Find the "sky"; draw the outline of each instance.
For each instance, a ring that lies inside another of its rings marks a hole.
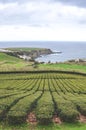
[[[0,41],[86,41],[86,0],[0,0]]]

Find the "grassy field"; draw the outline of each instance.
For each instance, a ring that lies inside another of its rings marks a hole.
[[[12,56],[8,55],[4,53],[1,53],[0,51],[0,71],[16,71],[21,70],[19,71],[24,70],[28,70],[29,69],[30,70],[31,69],[32,71],[33,67],[32,66],[33,62],[29,62],[25,61],[22,59]]]
[[[34,62],[31,62],[25,61],[22,59],[17,58],[13,56],[10,56],[4,53],[0,53],[0,71],[17,71],[21,70],[19,71],[24,70],[24,71],[33,70],[58,70],[73,71],[86,73],[86,65],[82,65],[81,63],[81,65],[75,64],[64,63],[52,64],[40,64],[40,63],[35,65],[36,67],[33,66],[34,64]]]
[[[30,125],[28,124],[24,124],[17,126],[12,126],[1,124],[0,125],[0,130],[32,130],[30,129],[33,128],[33,130],[86,130],[86,124],[79,123],[75,124],[69,124],[65,123],[61,125],[54,124],[46,126],[39,125],[35,127],[32,127]]]
[[[0,51],[0,62],[2,62],[7,61],[8,63],[13,62],[18,62],[22,61],[22,60],[13,56],[8,55],[4,53],[1,53]]]
[[[36,130],[85,130],[86,128],[86,124],[80,123],[74,123],[77,117],[80,113],[86,115],[86,76],[71,74],[61,73],[42,73],[37,73],[33,72],[35,73],[24,73],[18,74],[20,73],[4,74],[0,74],[0,121],[4,120],[5,118],[5,122],[0,123],[0,130],[24,130],[31,129],[29,124],[27,123],[26,122],[27,113],[31,112],[35,112],[38,122],[39,122],[45,119],[45,121],[47,120],[51,120],[54,113],[57,113],[58,117],[63,121],[61,122],[73,122],[71,123],[62,123],[61,125],[53,124],[52,123],[48,125],[38,125],[33,129]],[[14,71],[30,71],[51,70],[55,70],[68,71],[86,73],[86,66],[82,64],[71,64],[67,63],[49,64],[36,64],[33,62],[24,61],[24,60],[17,58],[13,56],[10,56],[4,53],[0,53],[0,70],[1,72]],[[25,124],[23,125],[19,125],[20,122]],[[3,124],[6,123],[8,124]]]
[[[63,63],[59,63],[57,64],[39,64],[38,67],[39,69],[46,70],[59,70],[72,71],[81,72],[86,73],[86,65],[84,65],[80,64],[82,65],[75,64]]]
[[[30,51],[34,50],[38,51],[36,50],[45,50],[45,48],[26,48],[22,47],[24,48],[6,48],[7,50],[14,51],[26,51],[30,52]]]
[[[0,71],[18,71],[25,70],[23,71],[34,70],[61,70],[70,71],[74,71],[79,72],[86,73],[86,65],[80,64],[81,65],[75,64],[64,63],[52,64],[36,64],[35,66],[37,67],[34,67],[34,63],[35,62],[25,61],[22,59],[16,58],[18,57],[10,56],[4,53],[0,53]]]

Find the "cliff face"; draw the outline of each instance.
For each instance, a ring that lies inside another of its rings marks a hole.
[[[43,49],[45,50],[40,50],[36,51],[35,49],[35,51],[33,50],[30,54],[31,57],[36,58],[42,55],[45,55],[52,54],[52,51],[49,49]]]
[[[42,55],[46,55],[54,53],[49,49],[42,49],[34,50],[34,47],[33,50],[29,51],[16,51],[4,52],[7,53],[9,55],[14,56],[28,60],[30,59],[34,59],[41,56]]]

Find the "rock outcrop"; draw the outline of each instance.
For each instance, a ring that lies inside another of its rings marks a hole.
[[[27,51],[14,51],[4,52],[7,53],[9,55],[14,56],[27,60],[34,59],[40,57],[42,55],[46,55],[54,53],[49,49],[41,49],[41,48],[37,50],[36,51],[33,47],[33,50]]]

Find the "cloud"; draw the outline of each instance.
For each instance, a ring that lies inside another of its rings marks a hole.
[[[46,0],[39,2],[39,0],[34,1],[34,0],[28,2],[27,0],[26,0],[27,2],[19,4],[18,2],[7,3],[5,4],[1,3],[0,6],[0,24],[25,24],[33,26],[49,26],[53,24],[54,25],[61,23],[80,23],[82,21],[86,21],[86,10],[85,8],[81,8],[74,6],[69,5],[65,5],[61,3],[57,2],[58,3],[52,2],[48,1],[50,0],[44,1]]]
[[[46,27],[38,27],[24,26],[20,26],[22,25],[18,26],[9,25],[7,26],[0,26],[0,41],[42,41],[40,40],[44,41],[42,40],[47,41],[58,41],[56,40],[61,41],[86,41],[86,35],[85,37],[86,31],[84,27],[83,28],[73,27],[68,26],[64,27],[64,25],[60,25],[59,24],[58,28]],[[62,28],[60,27],[62,26]]]
[[[7,40],[12,39],[21,39],[19,38],[26,40],[24,39],[30,40],[34,38],[36,40],[41,39],[50,40],[48,39],[55,40],[61,40],[61,38],[64,40],[70,39],[75,39],[75,40],[79,38],[80,40],[86,39],[83,33],[86,34],[86,32],[84,29],[86,26],[86,13],[85,2],[82,0],[39,0],[0,0],[0,39],[4,40],[4,36]],[[79,4],[81,1],[81,6],[79,6]],[[4,35],[5,33],[5,37]],[[39,36],[40,34],[40,38]]]
[[[35,2],[39,2],[40,4],[40,1],[51,2],[60,2],[64,3],[68,5],[74,5],[75,6],[84,7],[85,9],[86,5],[86,0],[14,0],[16,1],[12,0],[0,0],[1,3],[10,3],[14,2],[23,3],[32,2],[30,1]]]
[[[82,7],[86,8],[86,0],[52,0],[55,2],[61,2],[67,4],[65,5],[70,5]]]
[[[0,3],[11,3],[18,2],[20,4],[21,3],[34,2],[39,2],[40,4],[41,1],[44,2],[42,1],[49,2],[51,1],[52,3],[52,0],[0,0]],[[53,0],[53,2],[54,2],[54,1]]]

